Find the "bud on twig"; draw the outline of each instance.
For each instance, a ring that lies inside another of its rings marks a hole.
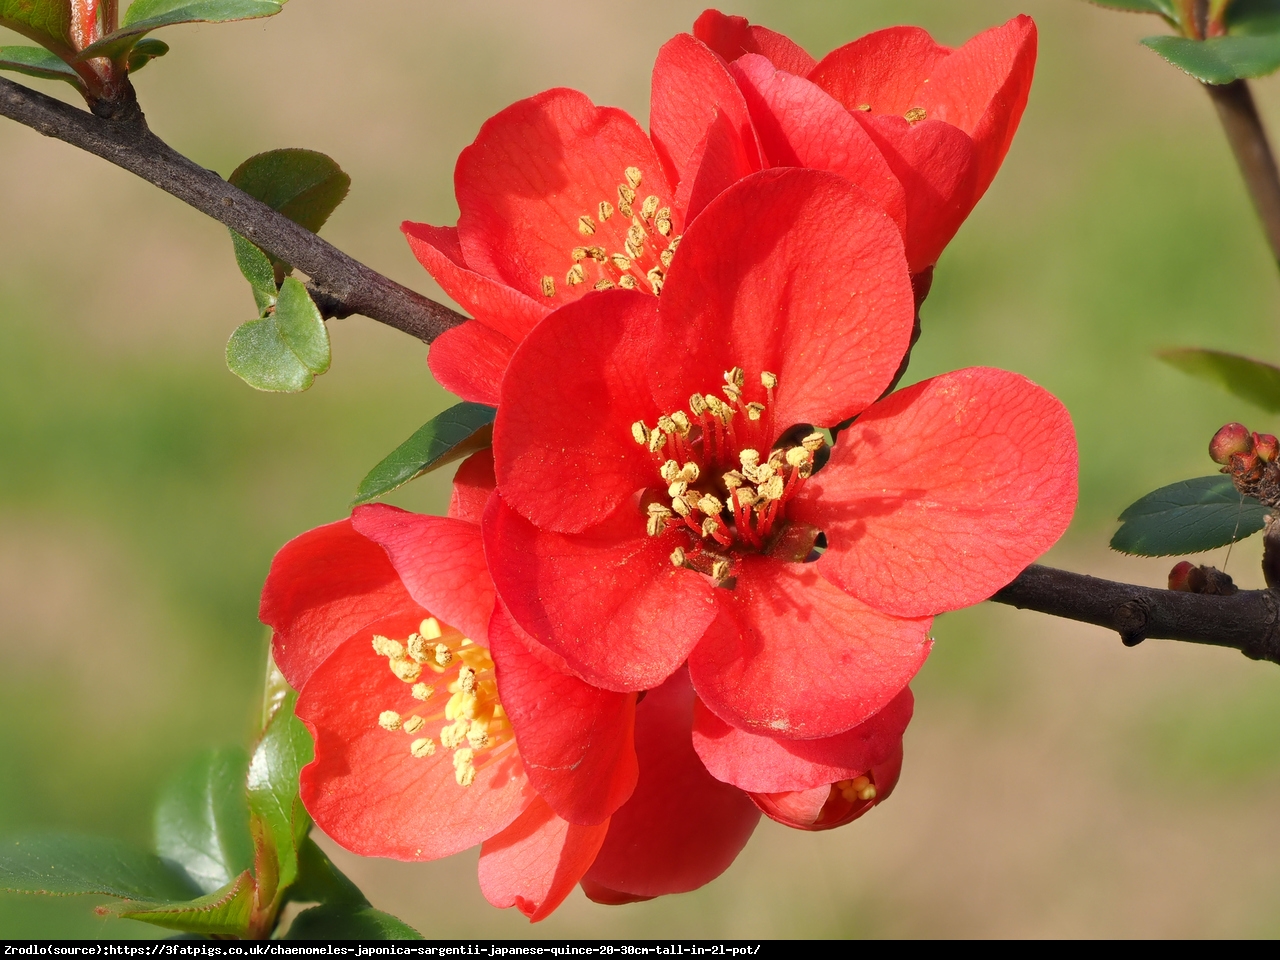
[[[1237,423],[1230,423],[1219,429],[1212,439],[1209,446],[1209,455],[1214,462],[1224,465],[1230,465],[1233,456],[1243,456],[1253,453],[1253,437],[1244,425]]]

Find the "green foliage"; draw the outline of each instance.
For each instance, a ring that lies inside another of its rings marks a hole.
[[[274,270],[271,259],[256,246],[246,239],[230,230],[237,264],[242,274],[250,284],[260,316],[265,316],[267,309],[275,304],[278,294]]]
[[[1226,21],[1229,35],[1252,36],[1272,34],[1280,32],[1280,0],[1233,0],[1227,11]]]
[[[287,900],[306,904],[310,902],[367,906],[368,901],[358,887],[338,869],[316,843],[308,837],[299,846],[297,851],[298,865],[297,881],[287,890]]]
[[[0,843],[0,889],[12,892],[33,893],[52,895],[101,894],[143,901],[165,901],[188,898],[201,892],[179,867],[121,841],[100,837],[50,833],[9,838]]]
[[[298,850],[307,837],[312,822],[300,800],[298,779],[301,769],[314,757],[311,736],[293,712],[297,694],[289,694],[274,713],[253,753],[248,770],[247,789],[255,841],[267,844],[278,868],[277,888],[284,890],[297,879],[299,871]],[[271,899],[272,891],[264,894],[264,899]]]
[[[167,43],[153,38],[148,38],[137,43],[129,53],[127,64],[128,71],[133,74],[144,67],[152,60],[163,56],[169,52],[170,48]]]
[[[189,900],[142,905],[126,901],[112,907],[111,911],[122,918],[139,920],[161,927],[209,936],[214,935],[244,937],[249,933],[253,915],[254,897],[254,880],[251,872],[245,871],[224,887],[210,894]]]
[[[209,751],[197,757],[183,769],[161,794],[155,813],[155,846],[160,856],[181,865],[203,893],[209,894],[224,888],[253,864],[253,851],[249,828],[249,810],[246,795],[246,770],[250,759],[245,751],[236,747]]]
[[[61,59],[43,47],[16,46],[0,46],[0,70],[8,70],[43,79],[54,79],[68,82],[81,89],[83,85],[77,73]]]
[[[372,469],[360,483],[354,503],[358,505],[370,502],[430,471],[490,445],[495,408],[471,402],[462,402],[442,412],[430,420]]]
[[[228,182],[271,207],[312,232],[318,232],[347,194],[352,180],[330,157],[315,151],[291,148],[270,151],[255,155],[243,162],[228,178]]]
[[[1120,552],[1143,556],[1166,556],[1198,553],[1244,539],[1261,529],[1269,509],[1262,504],[1237,492],[1229,476],[1215,475],[1175,483],[1148,494],[1129,506],[1119,517],[1123,524],[1111,539],[1111,547]]]
[[[302,912],[295,919],[283,939],[288,940],[419,940],[424,939],[416,930],[397,918],[368,906],[356,906],[340,904],[323,904]]]
[[[1129,12],[1152,13],[1172,19],[1176,19],[1176,12],[1173,7],[1171,0],[1089,0],[1096,5]]]
[[[226,362],[231,371],[256,389],[277,392],[300,392],[310,387],[316,375],[324,374],[330,363],[330,345],[328,333],[321,315],[301,282],[294,278],[287,278],[281,287],[274,311],[239,327],[229,339],[226,350]]]
[[[1186,373],[1219,386],[1231,393],[1272,413],[1280,413],[1280,368],[1263,362],[1239,355],[1204,349],[1187,348],[1162,351],[1156,354],[1161,360]]]
[[[52,49],[70,52],[72,15],[70,0],[0,0],[0,26],[15,31]]]
[[[1226,84],[1238,79],[1256,78],[1270,74],[1280,67],[1280,33],[1262,36],[1229,36],[1212,38],[1202,41],[1172,36],[1145,37],[1142,43],[1155,51],[1171,63],[1197,79],[1210,84]]]
[[[119,62],[131,59],[131,53],[150,31],[175,24],[199,22],[224,22],[272,16],[282,11],[282,3],[274,0],[137,0],[125,11],[120,28],[81,51],[77,58],[82,60],[103,57]]]

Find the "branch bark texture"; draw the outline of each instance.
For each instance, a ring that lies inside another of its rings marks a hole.
[[[462,315],[383,276],[176,151],[151,132],[140,109],[130,98],[131,107],[102,118],[0,77],[0,114],[111,162],[167,192],[247,238],[272,255],[297,267],[311,279],[312,293],[325,315],[339,318],[358,313],[429,342],[467,318]]]
[[[1270,590],[1241,591],[1231,596],[1207,595],[1137,586],[1033,564],[990,599],[996,602],[1104,627],[1116,631],[1126,645],[1133,646],[1147,639],[1171,639],[1238,649],[1251,659],[1280,663],[1280,595]]]
[[[1250,90],[1245,80],[1239,80],[1223,85],[1204,85],[1216,109],[1263,227],[1274,259],[1280,264],[1280,177],[1273,152]]]

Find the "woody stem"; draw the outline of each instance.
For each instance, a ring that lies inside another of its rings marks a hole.
[[[1214,104],[1267,238],[1274,259],[1280,264],[1280,176],[1274,155],[1249,87],[1243,79],[1223,85],[1203,84]]]

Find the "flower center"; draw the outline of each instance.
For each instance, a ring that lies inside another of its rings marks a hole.
[[[786,506],[813,472],[815,454],[827,443],[823,434],[814,430],[796,444],[769,448],[777,433],[773,412],[777,375],[763,371],[756,400],[747,400],[744,371],[737,366],[724,374],[723,400],[711,393],[691,395],[687,415],[682,409],[661,417],[652,428],[640,420],[632,425],[632,437],[651,452],[665,491],[650,490],[647,500],[647,533],[653,537],[682,532],[689,542],[672,550],[671,561],[676,566],[694,570],[730,587],[734,558],[745,553],[768,553],[803,560],[817,532],[806,528],[789,538]]]
[[[411,696],[423,706],[405,716],[394,710],[381,711],[377,723],[390,733],[399,730],[412,737],[408,752],[417,759],[435,755],[437,741],[427,734],[434,733],[445,750],[452,750],[456,782],[465,788],[475,780],[477,768],[494,759],[495,752],[513,740],[512,728],[498,697],[493,662],[487,650],[430,616],[403,642],[375,634],[372,647],[378,656],[387,658],[390,671],[402,682],[411,686]],[[424,670],[434,683],[422,681]]]
[[[681,238],[674,234],[671,206],[656,195],[649,195],[640,200],[638,192],[643,182],[643,173],[637,166],[628,166],[624,173],[624,182],[617,184],[617,206],[609,200],[601,200],[595,210],[581,215],[577,221],[578,233],[593,241],[592,245],[573,247],[569,253],[569,264],[564,283],[571,287],[590,282],[595,290],[618,288],[649,290],[658,295]],[[546,274],[541,280],[542,293],[549,298],[556,296],[556,277]]]

